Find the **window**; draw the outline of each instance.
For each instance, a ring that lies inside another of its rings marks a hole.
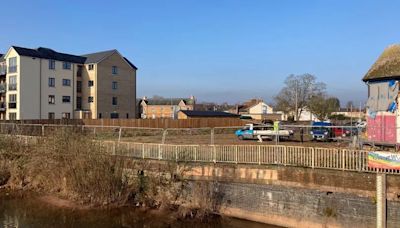
[[[77,81],[77,85],[76,89],[77,87],[77,92],[80,93],[82,92],[82,81]]]
[[[62,96],[62,102],[65,103],[70,103],[70,96]]]
[[[9,79],[9,84],[8,86],[9,90],[16,90],[17,88],[17,80],[16,76],[10,76]]]
[[[114,81],[112,83],[112,89],[115,90],[118,88],[118,83]]]
[[[69,69],[71,69],[71,63],[69,62],[63,62],[63,69],[71,70]]]
[[[89,96],[88,99],[88,103],[93,103],[94,101],[94,100],[93,96]]]
[[[126,113],[126,118],[129,119],[129,113]]]
[[[77,71],[77,77],[82,77],[82,71],[83,69],[82,65],[78,65],[77,68],[78,66]]]
[[[71,86],[71,80],[69,79],[64,79],[62,80],[63,86]]]
[[[11,57],[13,58],[9,58],[9,66],[8,71],[9,73],[13,73],[17,72],[17,57]]]
[[[119,114],[117,113],[110,113],[110,118],[113,119],[118,119],[119,118]]]
[[[117,66],[112,66],[112,74],[114,75],[118,74],[118,70]]]
[[[94,65],[92,64],[91,63],[88,67],[89,70],[93,70],[94,69]]]
[[[55,113],[53,112],[49,112],[48,115],[48,119],[55,119]]]
[[[55,69],[55,60],[49,60],[49,69]]]
[[[88,83],[88,87],[90,87],[94,86],[94,81],[93,80],[89,80]]]
[[[55,78],[51,78],[51,76],[48,80],[48,86],[51,87],[55,87]]]
[[[98,116],[99,119],[103,118],[102,117],[102,113],[99,113]]]
[[[112,105],[117,105],[117,97],[112,97]]]
[[[16,120],[17,118],[16,117],[16,113],[9,113],[9,120]]]
[[[77,97],[76,103],[77,105],[77,109],[80,110],[82,109],[82,97]]]
[[[8,107],[11,109],[12,109],[16,108],[17,104],[16,106],[17,99],[17,95],[15,94],[10,94],[9,97]]]
[[[49,95],[48,98],[48,103],[51,104],[55,104],[55,95]]]
[[[70,113],[66,112],[63,112],[62,114],[62,118],[65,119],[70,119]]]

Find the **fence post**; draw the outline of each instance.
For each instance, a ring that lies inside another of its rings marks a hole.
[[[45,127],[43,123],[41,126],[41,135],[44,136],[45,136]]]
[[[82,133],[84,133],[84,127],[86,126],[82,125],[81,128]]]
[[[116,144],[117,143],[113,142],[112,152],[114,156],[116,152]]]
[[[211,128],[211,145],[214,145],[214,128]]]
[[[311,148],[312,156],[311,160],[312,159],[311,167],[314,169],[315,165],[315,152],[314,148]]]
[[[95,137],[96,135],[96,127],[93,127],[93,133]]]
[[[167,131],[168,129],[167,128],[163,130],[162,139],[162,144],[165,144],[166,134],[167,136]]]
[[[382,173],[378,173],[376,177],[376,194],[377,206],[376,210],[377,216],[376,223],[377,221],[376,227],[379,228],[386,228],[386,209],[387,211],[386,204],[386,174]]]
[[[258,164],[261,165],[261,147],[259,144],[258,149]]]

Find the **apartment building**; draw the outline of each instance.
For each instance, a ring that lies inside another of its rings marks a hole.
[[[194,110],[195,106],[195,99],[193,95],[189,98],[151,98],[149,99],[145,97],[140,101],[140,117],[143,119],[168,118],[171,119],[178,119],[178,112],[182,110]]]
[[[136,98],[136,67],[116,50],[107,51],[78,56],[57,52],[51,49],[41,47],[34,49],[12,46],[0,59],[0,102],[6,104],[3,114],[0,104],[0,118],[11,120],[27,119],[94,118],[134,118],[136,110],[135,104]],[[6,92],[1,89],[7,82]]]

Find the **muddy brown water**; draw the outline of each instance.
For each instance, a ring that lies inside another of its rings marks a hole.
[[[244,227],[249,228],[276,228],[276,226],[269,225],[231,218],[214,218],[206,222],[196,221],[180,221],[168,215],[160,215],[152,213],[147,213],[137,209],[133,208],[103,209],[77,210],[57,207],[43,202],[34,197],[26,197],[4,196],[0,196],[0,227],[4,227],[8,228],[13,227],[25,228],[70,227],[100,228],[105,227],[141,227],[145,228],[158,227],[187,227],[212,228],[227,227],[240,228]]]

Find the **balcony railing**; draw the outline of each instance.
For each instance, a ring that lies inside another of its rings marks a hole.
[[[13,109],[17,108],[17,103],[15,102],[9,102],[8,104],[8,108]]]
[[[14,84],[8,84],[8,90],[11,91],[17,90],[17,84],[16,83]]]
[[[3,93],[5,93],[7,91],[7,87],[6,83],[0,83],[0,94]]]

